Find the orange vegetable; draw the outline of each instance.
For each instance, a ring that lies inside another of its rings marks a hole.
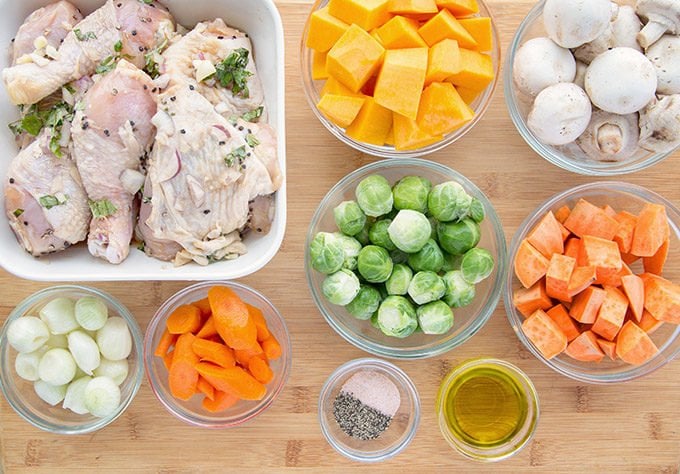
[[[651,274],[644,274],[640,276],[644,282],[644,305],[646,310],[650,312],[652,316],[658,320],[675,324],[680,324],[680,286],[676,285],[665,279]]]
[[[166,325],[168,332],[172,334],[196,333],[201,327],[201,312],[199,308],[193,305],[181,305],[172,312],[167,318]]]
[[[260,382],[264,384],[270,383],[274,375],[266,360],[258,357],[252,357],[249,361],[248,365],[248,369],[254,378]]]
[[[606,205],[602,206],[602,210],[605,211],[606,214],[611,217],[615,217],[617,213],[609,204],[604,204]]]
[[[198,392],[203,393],[208,400],[214,401],[215,397],[215,390],[213,386],[203,377],[199,376],[197,384],[197,388]]]
[[[629,253],[622,253],[621,256],[622,260],[626,265],[630,265],[634,263],[638,260],[640,259],[640,257],[633,255]]]
[[[427,133],[419,127],[416,121],[397,113],[393,113],[393,123],[394,145],[397,150],[409,150],[425,146],[436,142],[442,139],[442,135],[433,136]]]
[[[417,115],[417,123],[422,131],[432,136],[445,135],[459,128],[474,118],[474,112],[462,99],[452,84],[448,83],[435,82],[426,87],[422,93],[421,100]]]
[[[434,82],[439,82],[443,81],[452,75],[460,71],[460,50],[457,41],[450,39],[445,39],[433,45],[429,50],[428,59],[428,67],[426,77],[425,84],[428,85]]]
[[[376,31],[381,40],[382,45],[387,49],[414,48],[427,47],[427,45],[418,32],[419,24],[416,20],[400,16],[395,16],[379,28]]]
[[[349,28],[348,24],[330,14],[328,6],[315,11],[310,17],[309,30],[306,46],[320,52],[328,52],[332,47],[345,32]]]
[[[198,373],[195,367],[199,360],[198,356],[194,352],[192,347],[195,336],[190,333],[186,333],[179,336],[175,345],[173,358],[168,377],[169,388],[173,396],[182,400],[188,400],[195,394],[198,381]]]
[[[623,325],[628,307],[628,300],[624,294],[616,288],[612,287],[604,287],[606,295],[598,313],[597,318],[591,329],[595,333],[610,341],[614,339]]]
[[[596,267],[597,277],[598,281],[614,275],[620,271],[623,265],[617,244],[611,240],[586,235],[581,238],[582,242],[579,257],[580,264],[587,266],[592,266]]]
[[[571,341],[577,337],[580,333],[579,329],[574,319],[570,317],[564,305],[559,304],[548,310],[546,314],[559,326],[559,327],[566,336],[568,341]]]
[[[374,93],[374,100],[380,105],[412,120],[416,120],[428,65],[428,50],[425,46],[421,48],[393,49],[385,51],[383,64],[378,76]]]
[[[270,332],[268,328],[267,323],[261,310],[256,307],[246,303],[250,317],[252,318],[256,326],[257,330],[257,340],[262,341],[266,339],[270,336]]]
[[[196,364],[196,371],[202,376],[214,387],[218,390],[228,392],[242,399],[249,400],[261,400],[264,396],[266,392],[265,386],[257,380],[245,370],[239,367],[235,367],[223,368],[207,362],[200,362]]]
[[[604,353],[597,342],[597,338],[592,331],[587,330],[580,334],[577,338],[570,342],[565,351],[566,354],[576,360],[587,362],[600,362],[604,356]]]
[[[238,297],[234,291],[227,287],[219,286],[215,286],[210,289],[208,293],[216,330],[225,343],[233,349],[245,349],[254,347],[257,343],[257,328],[254,321],[249,315],[248,309],[244,302]]]
[[[377,145],[383,145],[392,126],[393,122],[393,112],[377,103],[372,97],[367,97],[357,117],[346,130],[347,135],[356,140]]]
[[[437,6],[434,0],[390,0],[388,9],[390,13],[403,15],[404,14],[414,17],[419,17],[425,15],[437,14],[438,10]]]
[[[198,338],[195,338],[192,345],[193,350],[202,361],[206,361],[214,363],[222,367],[230,367],[234,366],[236,362],[231,349],[225,345],[207,340]]]
[[[208,317],[208,318],[203,325],[196,335],[196,336],[200,338],[205,339],[209,338],[218,334],[214,324],[214,319],[212,315]]]
[[[514,270],[517,277],[524,287],[528,288],[544,277],[547,272],[549,265],[549,260],[534,247],[526,239],[521,242],[514,260]]]
[[[552,212],[548,212],[531,231],[527,237],[527,241],[546,258],[550,259],[553,254],[563,254],[564,250],[564,242],[560,225]]]
[[[254,348],[242,350],[235,350],[234,355],[236,362],[242,366],[247,368],[249,364],[251,358],[256,357],[262,358],[266,358],[264,351],[259,344]]]
[[[641,364],[652,358],[658,351],[656,346],[647,333],[638,326],[632,321],[627,321],[617,336],[616,355],[626,362],[632,364]]]
[[[169,371],[172,365],[172,363],[174,355],[174,350],[172,350],[168,352],[163,356],[163,361],[165,368]]]
[[[577,237],[571,237],[566,241],[565,246],[564,255],[569,256],[578,260],[580,252],[581,244],[581,239]]]
[[[642,316],[638,325],[642,329],[649,334],[651,334],[664,324],[664,322],[658,320],[651,315],[648,311],[644,310]]]
[[[356,118],[364,103],[365,98],[361,97],[354,97],[343,95],[329,94],[324,94],[317,104],[317,108],[332,122],[342,128],[349,126]]]
[[[476,48],[478,44],[467,30],[461,25],[450,11],[446,10],[441,10],[440,12],[425,23],[418,31],[420,35],[430,47],[444,39],[453,39],[457,41],[462,48]]]
[[[653,273],[659,275],[663,274],[663,269],[669,254],[670,240],[666,239],[661,246],[653,256],[649,257],[643,257],[643,263],[644,271],[649,273]]]
[[[609,216],[604,210],[581,198],[574,207],[565,221],[564,226],[574,234],[579,237],[586,235],[612,240],[618,229],[619,224],[614,218]]]
[[[630,253],[642,257],[651,257],[655,255],[659,249],[668,238],[670,231],[665,206],[657,204],[647,203],[639,213],[637,223],[635,227]]]
[[[618,245],[621,253],[629,253],[632,245],[634,231],[637,221],[637,216],[634,215],[626,211],[621,211],[613,217],[620,224],[615,234],[613,239]]]
[[[202,402],[203,408],[211,412],[216,413],[221,412],[229,408],[237,403],[240,399],[236,396],[230,393],[218,390],[214,390],[214,399],[212,400],[206,397]]]
[[[450,11],[453,15],[458,16],[467,16],[472,15],[479,12],[479,8],[476,0],[436,0],[436,3],[439,8],[445,8]]]
[[[388,0],[331,0],[329,3],[329,13],[349,24],[355,24],[367,31],[380,26],[390,19]]]
[[[571,236],[571,232],[562,224],[558,222],[558,223],[561,233],[563,242],[566,242]]]
[[[466,88],[480,91],[486,88],[492,81],[495,75],[493,61],[490,55],[462,47],[460,48],[460,58],[461,70],[447,79],[447,81],[452,83],[457,86],[467,87]]]
[[[312,51],[312,80],[319,80],[326,79],[329,77],[328,72],[326,67],[327,57],[327,52]]]
[[[207,297],[200,300],[192,302],[191,304],[199,309],[203,318],[208,318],[211,314],[211,309],[208,298]]]
[[[378,71],[382,62],[385,50],[372,36],[356,24],[352,24],[343,34],[328,52],[326,66],[328,74],[333,77],[354,92],[359,91],[366,81]]]
[[[476,50],[481,51],[490,51],[493,47],[493,29],[490,17],[472,17],[468,18],[459,19],[459,23],[470,33],[477,43]]]
[[[542,310],[538,310],[525,320],[522,324],[522,328],[525,334],[542,354],[548,359],[550,359],[561,353],[567,346],[567,338],[558,325]]]
[[[282,349],[279,343],[272,333],[269,338],[261,342],[261,346],[268,360],[275,360],[282,356]]]
[[[605,339],[597,338],[597,342],[601,350],[612,360],[616,360],[617,356],[616,355],[616,343]]]
[[[642,279],[636,275],[632,274],[621,277],[623,291],[628,299],[631,311],[636,321],[639,323],[642,317],[644,309],[644,284]]]
[[[568,217],[571,211],[571,209],[566,205],[565,205],[561,207],[554,213],[556,220],[562,224],[564,224],[564,223]]]
[[[516,291],[513,296],[513,303],[520,313],[527,317],[528,317],[538,310],[546,310],[552,307],[553,303],[551,299],[547,294],[546,289],[545,280],[542,279],[528,289],[522,288]]]
[[[589,287],[596,279],[596,271],[595,267],[589,266],[581,266],[575,268],[573,272],[568,286],[567,293],[570,299],[577,295]]]
[[[576,266],[576,259],[556,253],[552,255],[546,275],[546,289],[548,296],[564,301],[571,301],[569,294],[568,289],[572,274]]]
[[[591,324],[595,322],[598,313],[601,306],[604,301],[606,294],[605,290],[594,286],[590,286],[585,290],[577,295],[574,299],[569,313],[571,317],[580,322],[586,324]]]
[[[162,358],[175,343],[178,336],[176,334],[172,334],[166,329],[165,329],[154,352],[154,355]]]

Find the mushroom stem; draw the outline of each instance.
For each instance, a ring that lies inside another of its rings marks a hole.
[[[620,152],[623,146],[623,133],[620,127],[614,124],[608,123],[599,128],[597,132],[597,141],[599,149],[605,154],[610,155],[614,155]]]
[[[660,39],[664,35],[666,31],[670,29],[668,25],[654,20],[650,20],[642,29],[637,35],[637,39],[639,43],[642,47],[646,49]]]

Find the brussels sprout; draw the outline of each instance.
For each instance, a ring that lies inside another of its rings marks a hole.
[[[377,175],[371,175],[361,181],[357,187],[355,193],[358,203],[362,211],[368,216],[378,217],[387,214],[392,210],[393,204],[393,195],[389,183],[383,176]]]
[[[386,292],[390,295],[406,295],[414,272],[407,265],[401,264],[395,264],[391,275],[385,283]]]
[[[494,259],[490,252],[485,249],[479,248],[474,248],[466,252],[462,258],[460,271],[467,282],[474,284],[478,283],[487,278],[492,272],[494,268]]]
[[[415,274],[409,284],[408,293],[415,303],[419,305],[425,304],[439,299],[444,296],[446,288],[442,278],[437,275],[436,273],[428,271],[422,271]]]
[[[393,268],[393,263],[388,252],[384,248],[373,245],[370,245],[363,248],[360,252],[358,258],[358,271],[365,280],[371,283],[380,283],[386,281],[392,272]]]
[[[401,263],[407,263],[408,259],[408,254],[398,249],[396,249],[392,251],[391,250],[390,255],[394,264]]]
[[[431,224],[425,215],[417,211],[409,210],[401,210],[389,226],[388,231],[389,237],[397,248],[407,253],[414,253],[420,251],[430,238],[431,232]]]
[[[371,219],[367,219],[365,224],[359,233],[355,234],[353,237],[359,241],[363,246],[370,244],[369,235],[369,230],[373,222],[372,217]]]
[[[356,275],[352,272],[346,269],[342,269],[337,272],[327,277],[322,284],[322,291],[327,300],[333,304],[344,306],[348,304],[355,298],[359,291],[360,287],[360,282]]]
[[[343,250],[345,258],[342,267],[351,270],[355,270],[357,267],[357,259],[362,247],[361,243],[353,237],[351,237],[341,233],[333,233],[332,235],[338,240]]]
[[[471,204],[470,208],[469,215],[475,222],[480,223],[485,219],[485,209],[483,204],[478,198],[473,198]]]
[[[323,232],[319,232],[314,238],[310,244],[310,255],[312,268],[324,274],[332,274],[338,271],[342,266],[345,260],[345,257],[342,245],[333,234]]]
[[[378,309],[382,300],[380,293],[377,289],[369,285],[361,285],[358,293],[354,299],[350,303],[345,306],[348,312],[358,319],[363,320],[368,320]]]
[[[397,183],[393,188],[394,206],[397,210],[409,209],[417,211],[422,213],[426,213],[428,209],[428,196],[432,187],[431,181],[418,176],[406,176]]]
[[[449,181],[435,186],[429,194],[428,203],[428,208],[431,215],[441,222],[457,221],[467,216],[471,206],[472,198],[459,183]]]
[[[438,221],[432,216],[428,216],[428,221],[430,222],[431,228],[430,239],[436,240],[437,238],[437,229]]]
[[[469,250],[474,247],[479,243],[481,236],[481,231],[479,226],[473,219],[466,219],[455,223],[439,223],[437,229],[438,241],[442,249],[454,255],[462,255]]]
[[[412,334],[418,326],[417,321],[416,312],[412,304],[404,296],[388,296],[381,304],[378,311],[377,323],[381,331],[386,335],[400,338],[404,338]]]
[[[444,255],[436,241],[430,239],[421,250],[408,256],[408,265],[415,271],[426,271],[439,272],[444,264]]]
[[[358,234],[363,228],[366,222],[366,216],[355,201],[344,201],[334,208],[334,219],[337,226],[343,234],[350,236]]]
[[[369,229],[369,239],[372,244],[382,247],[389,251],[394,251],[396,247],[389,237],[388,228],[392,221],[391,219],[382,219],[375,222]]]
[[[446,291],[443,298],[444,302],[451,307],[458,308],[466,306],[472,302],[475,296],[475,286],[464,279],[461,271],[457,270],[448,272],[442,277],[446,287]]]
[[[462,258],[462,255],[452,255],[447,252],[443,252],[444,262],[441,271],[446,272],[455,270],[459,270]]]
[[[453,327],[454,319],[453,310],[444,302],[439,300],[417,307],[417,317],[421,330],[426,334],[443,334],[447,332]]]
[[[377,311],[371,316],[370,321],[371,325],[375,328],[379,330],[380,330],[380,326],[378,322],[378,311]]]

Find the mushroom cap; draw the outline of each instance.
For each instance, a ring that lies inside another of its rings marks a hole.
[[[564,145],[573,141],[582,134],[590,122],[592,110],[591,102],[583,89],[572,83],[558,83],[543,90],[536,98],[527,120],[527,126],[542,143],[549,145]]]
[[[659,153],[670,153],[680,145],[680,94],[661,97],[658,101],[656,100],[649,104],[640,114],[640,139],[639,143],[641,147],[647,150]]]
[[[631,48],[619,47],[608,51],[600,55],[591,63],[586,72],[585,83],[586,92],[595,106],[605,111],[622,115],[626,115],[639,111],[654,99],[657,86],[656,70],[650,61],[641,53]]]
[[[665,35],[660,39],[647,49],[646,55],[656,69],[658,81],[657,89],[657,93],[665,95],[680,94],[680,37],[671,35]]]
[[[559,45],[565,48],[575,48],[594,40],[604,32],[610,22],[612,11],[610,0],[546,0],[543,12],[544,25],[549,37]]]
[[[612,22],[612,26],[614,38],[614,47],[627,47],[641,51],[643,50],[637,40],[637,35],[642,28],[642,24],[633,7],[628,5],[624,5],[619,8],[616,18]]]
[[[594,110],[590,122],[582,135],[578,137],[576,141],[585,154],[590,158],[597,161],[623,161],[634,155],[638,148],[639,133],[638,120],[638,114],[620,115],[614,114],[600,110]]]
[[[572,82],[576,72],[576,66],[574,58],[570,51],[561,47],[547,37],[537,37],[526,42],[518,49],[513,62],[513,80],[520,91],[526,95],[535,96],[548,86],[562,82]]]

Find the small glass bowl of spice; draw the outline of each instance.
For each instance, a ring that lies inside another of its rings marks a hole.
[[[415,386],[407,375],[401,369],[390,363],[376,358],[363,358],[350,361],[341,366],[332,373],[322,388],[319,401],[319,419],[322,431],[330,445],[341,454],[356,461],[377,462],[390,458],[403,450],[414,437],[420,417],[420,402]]]
[[[535,431],[539,416],[539,403],[535,388],[527,376],[517,367],[507,362],[496,359],[475,359],[464,363],[453,369],[442,382],[437,396],[436,407],[439,426],[447,442],[463,455],[471,459],[489,462],[501,461],[514,455],[527,445]]]

